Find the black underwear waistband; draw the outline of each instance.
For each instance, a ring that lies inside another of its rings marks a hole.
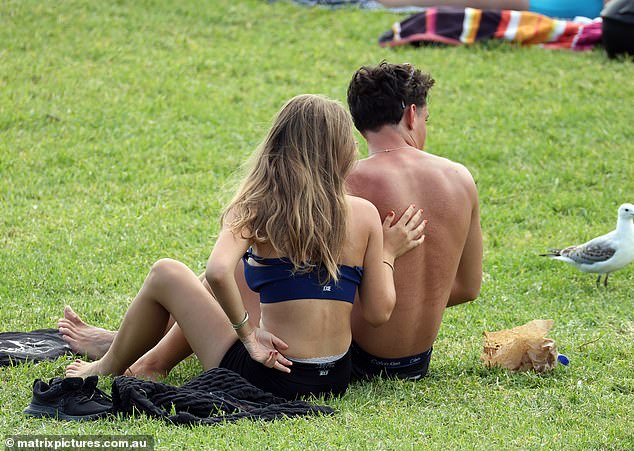
[[[336,360],[331,361],[327,362],[306,362],[293,360],[292,358],[287,358],[293,362],[293,363],[291,368],[311,370],[312,369],[322,370],[323,369],[334,369],[342,367],[347,365],[349,360],[351,351],[349,349],[346,353]]]
[[[420,354],[398,358],[383,358],[375,356],[366,352],[358,345],[352,341],[351,348],[355,354],[362,356],[365,360],[374,365],[386,368],[404,368],[417,365],[428,360],[432,352],[432,348]]]

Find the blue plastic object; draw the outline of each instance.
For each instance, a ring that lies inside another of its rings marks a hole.
[[[560,363],[564,365],[568,365],[569,364],[569,360],[566,356],[562,354],[558,354],[557,359],[559,362]]]

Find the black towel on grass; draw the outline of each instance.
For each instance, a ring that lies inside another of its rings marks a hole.
[[[7,366],[18,363],[23,363],[27,361],[35,363],[47,360],[54,360],[61,356],[73,353],[69,346],[62,338],[57,329],[40,329],[28,332],[6,332],[0,333],[0,366]]]
[[[214,424],[227,421],[235,421],[243,418],[265,420],[271,420],[289,417],[321,414],[330,415],[334,413],[333,409],[327,406],[314,405],[300,400],[290,401],[277,397],[254,386],[238,374],[225,368],[213,368],[180,387],[124,376],[116,377],[112,387],[113,412],[125,415],[131,415],[136,411],[177,424],[191,425],[196,424]]]

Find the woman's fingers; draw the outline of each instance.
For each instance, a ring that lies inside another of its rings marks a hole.
[[[270,368],[274,368],[285,373],[290,373],[292,369],[287,368],[293,364],[293,363],[277,351],[269,351],[269,354],[267,358],[263,363],[266,367]]]
[[[292,361],[289,360],[285,357],[282,354],[278,353],[277,358],[277,362],[286,367],[287,366],[292,366]]]
[[[401,224],[407,232],[408,236],[408,239],[418,242],[422,235],[426,225],[428,221],[423,218],[423,209],[416,210],[414,205],[410,205],[410,206],[403,215],[402,220],[407,216],[408,218],[405,222]],[[399,219],[399,223],[401,222]]]
[[[404,227],[409,230],[414,230],[425,222],[427,221],[423,219],[423,209],[416,209],[415,205],[411,204],[405,211],[399,219],[395,225]],[[384,226],[390,217],[389,213],[384,222]]]
[[[424,220],[423,217],[423,211],[422,209],[418,209],[411,217],[407,224],[406,223],[407,227],[413,230],[417,227],[422,224]]]
[[[287,367],[293,364],[291,361],[287,359],[277,351],[270,351],[268,359],[264,363],[267,367],[276,369],[283,372],[290,373],[291,369]]]
[[[410,217],[407,223],[403,227],[407,236],[407,241],[405,244],[405,251],[408,251],[422,244],[425,238],[424,231],[428,221],[423,218],[423,210],[419,209],[414,212],[412,204],[408,210]]]
[[[423,234],[415,240],[414,240],[412,244],[412,248],[414,248],[420,245],[424,242],[425,238],[425,235]]]
[[[394,219],[395,214],[394,211],[390,211],[386,216],[383,221],[383,226],[384,230],[390,228]]]
[[[396,225],[407,225],[412,217],[415,213],[415,207],[412,203],[405,211],[399,220],[397,221]]]
[[[408,229],[411,224],[411,227],[408,232],[409,236],[417,240],[419,238],[422,236],[424,231],[427,224],[427,219],[423,219],[423,210],[419,210],[415,217],[408,223]]]
[[[288,345],[282,340],[275,336],[272,336],[272,343],[275,348],[276,349],[280,350],[284,350],[288,349]]]
[[[422,218],[422,212],[421,214],[421,220],[417,225],[412,231],[412,235],[416,240],[420,238],[422,236],[424,236],[423,233],[428,222],[428,220]]]
[[[274,367],[275,369],[286,373],[290,373],[291,371],[291,369],[283,365],[282,365],[278,362],[277,361]]]

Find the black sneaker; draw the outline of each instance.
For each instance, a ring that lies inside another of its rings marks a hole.
[[[81,392],[86,395],[88,399],[111,408],[113,404],[111,396],[107,394],[98,388],[97,389],[98,380],[98,376],[89,376],[84,379],[84,383],[82,387]]]
[[[33,397],[29,406],[23,412],[27,414],[38,417],[50,417],[60,419],[77,421],[98,419],[108,414],[112,407],[112,403],[102,391],[96,388],[97,377],[87,378],[88,384],[80,377],[63,378],[54,378],[47,383],[39,379],[33,383]]]

